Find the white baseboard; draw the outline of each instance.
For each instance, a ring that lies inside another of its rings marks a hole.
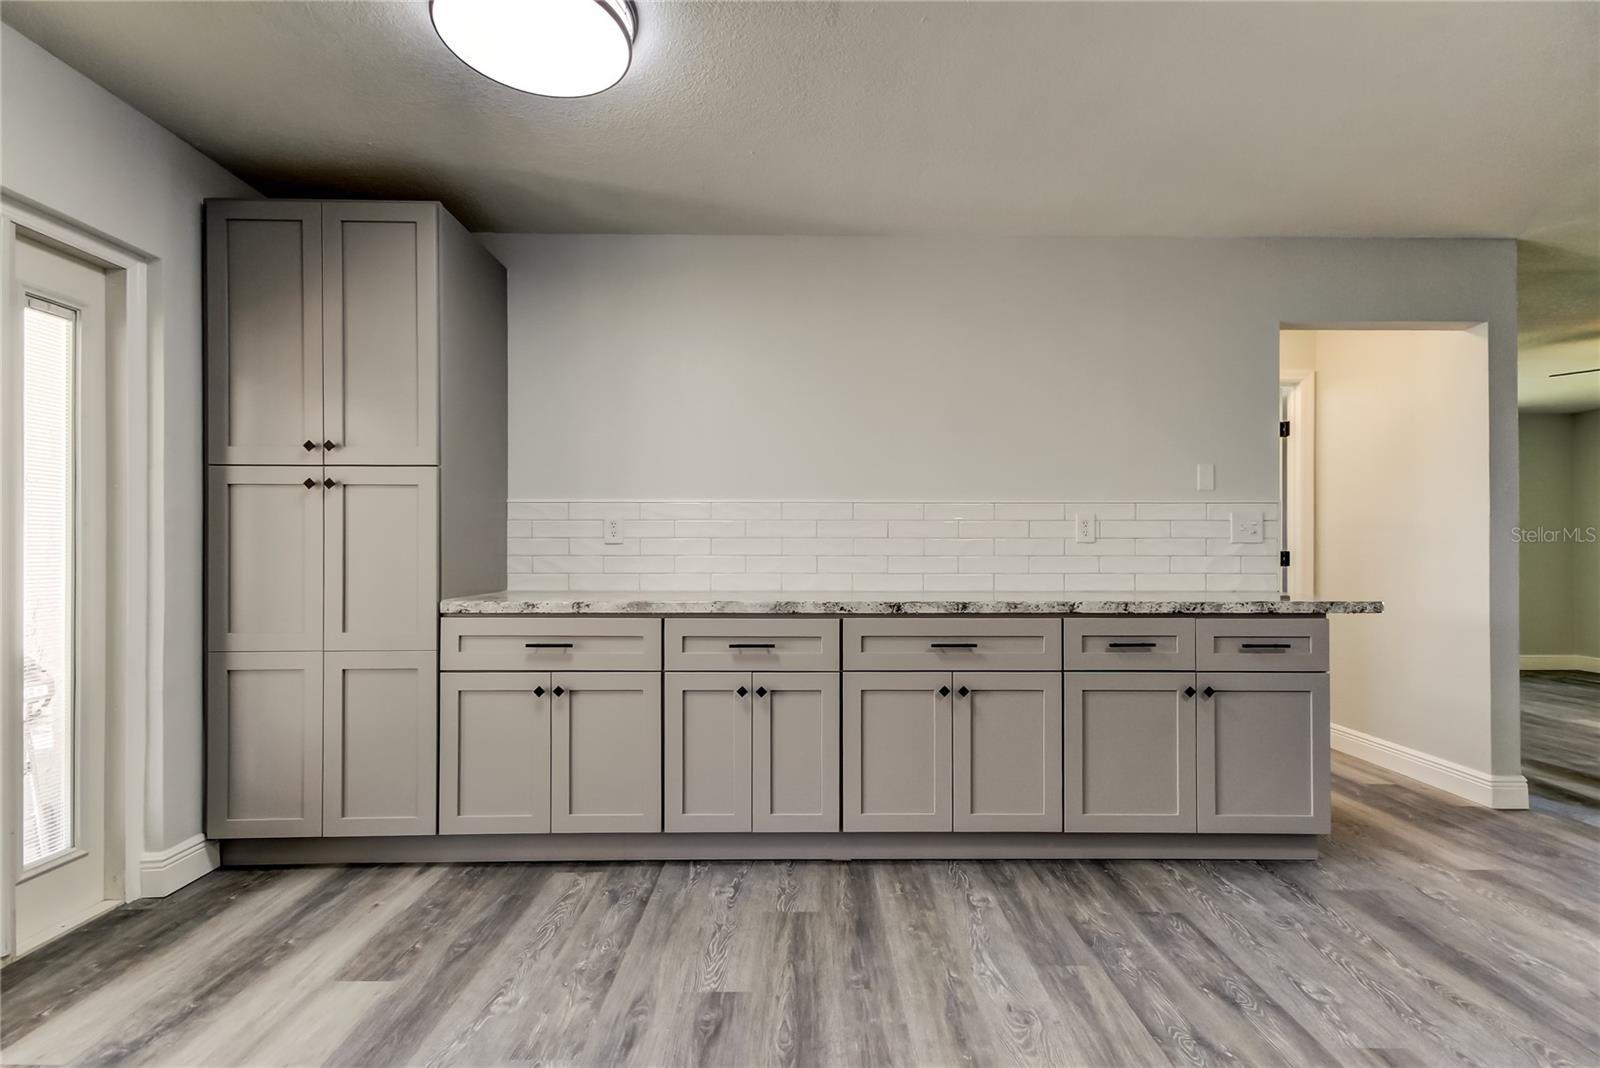
[[[1558,671],[1580,671],[1600,674],[1600,657],[1575,654],[1553,655],[1547,654],[1521,655],[1520,660],[1520,669],[1526,671]]]
[[[1338,724],[1332,724],[1331,741],[1334,750],[1369,762],[1390,771],[1419,781],[1480,805],[1498,809],[1525,809],[1529,807],[1527,782],[1523,775],[1493,775]]]
[[[140,864],[140,897],[165,897],[218,867],[220,862],[220,851],[216,843],[198,834],[162,852],[143,854]]]

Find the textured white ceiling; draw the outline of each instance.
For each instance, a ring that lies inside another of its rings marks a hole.
[[[556,101],[527,96],[489,82],[458,62],[435,38],[424,2],[4,2],[4,20],[266,192],[440,198],[474,230],[708,233],[945,233],[1103,235],[1499,236],[1532,239],[1574,255],[1578,277],[1526,297],[1524,315],[1553,334],[1577,330],[1570,294],[1600,294],[1600,3],[1203,3],[641,2],[638,55],[623,83],[594,99]]]

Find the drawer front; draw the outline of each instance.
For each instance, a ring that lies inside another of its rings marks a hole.
[[[444,670],[528,671],[533,670],[659,670],[661,665],[661,619],[652,618],[445,617],[441,622],[442,666]]]
[[[1326,618],[1241,618],[1237,619],[1200,619],[1196,621],[1197,666],[1199,670],[1312,672],[1328,671],[1328,624]]]
[[[785,619],[779,618],[690,618],[665,621],[665,662],[667,670],[725,671],[734,670],[838,671],[839,667],[839,620],[826,618]]]
[[[1172,617],[1138,618],[1119,617],[1115,618],[1067,618],[1064,631],[1064,656],[1066,670],[1193,670],[1196,666],[1194,618]]]
[[[974,619],[933,617],[845,619],[843,626],[845,670],[1061,670],[1061,620],[1055,617]]]

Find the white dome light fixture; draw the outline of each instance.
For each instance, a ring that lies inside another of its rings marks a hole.
[[[635,12],[628,0],[430,0],[432,23],[445,46],[467,65],[488,78],[523,92],[548,97],[570,98],[594,95],[615,85],[629,69],[636,30]]]

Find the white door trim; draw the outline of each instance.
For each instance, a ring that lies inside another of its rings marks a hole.
[[[1279,384],[1292,387],[1287,412],[1291,430],[1286,451],[1287,467],[1288,506],[1281,514],[1286,530],[1283,547],[1291,552],[1288,593],[1295,599],[1311,599],[1316,596],[1315,573],[1315,456],[1316,413],[1315,371],[1285,368],[1280,370]]]
[[[108,272],[107,363],[116,365],[117,392],[110,399],[121,418],[124,438],[112,444],[108,477],[123,488],[117,536],[121,541],[121,568],[109,579],[116,585],[122,616],[106,623],[120,635],[120,656],[106,667],[108,737],[115,780],[107,791],[108,808],[114,817],[106,835],[107,867],[120,868],[124,900],[142,897],[140,859],[145,839],[146,740],[153,730],[148,718],[162,707],[156,698],[162,685],[160,607],[153,597],[162,565],[159,552],[152,552],[152,524],[160,514],[159,456],[153,448],[151,398],[158,365],[152,362],[151,330],[158,322],[151,290],[150,257],[75,224],[7,196],[0,196],[0,291],[8,305],[15,301],[14,246],[19,230],[100,266]],[[15,881],[20,868],[20,839],[16,832],[21,805],[19,776],[8,775],[0,804],[0,956],[15,948]],[[3,710],[0,750],[6,760],[21,747],[20,674],[20,620],[10,611],[0,612],[0,706]],[[4,472],[6,509],[0,521],[13,536],[22,518],[11,505],[19,499],[10,464]],[[19,382],[12,380],[17,361],[10,360],[0,382],[0,406],[19,401]],[[21,314],[8,306],[6,348],[19,350]],[[0,570],[9,587],[21,576],[16,550],[7,548]],[[21,448],[19,419],[6,419],[8,453]],[[16,546],[17,537],[5,537],[6,546]]]

